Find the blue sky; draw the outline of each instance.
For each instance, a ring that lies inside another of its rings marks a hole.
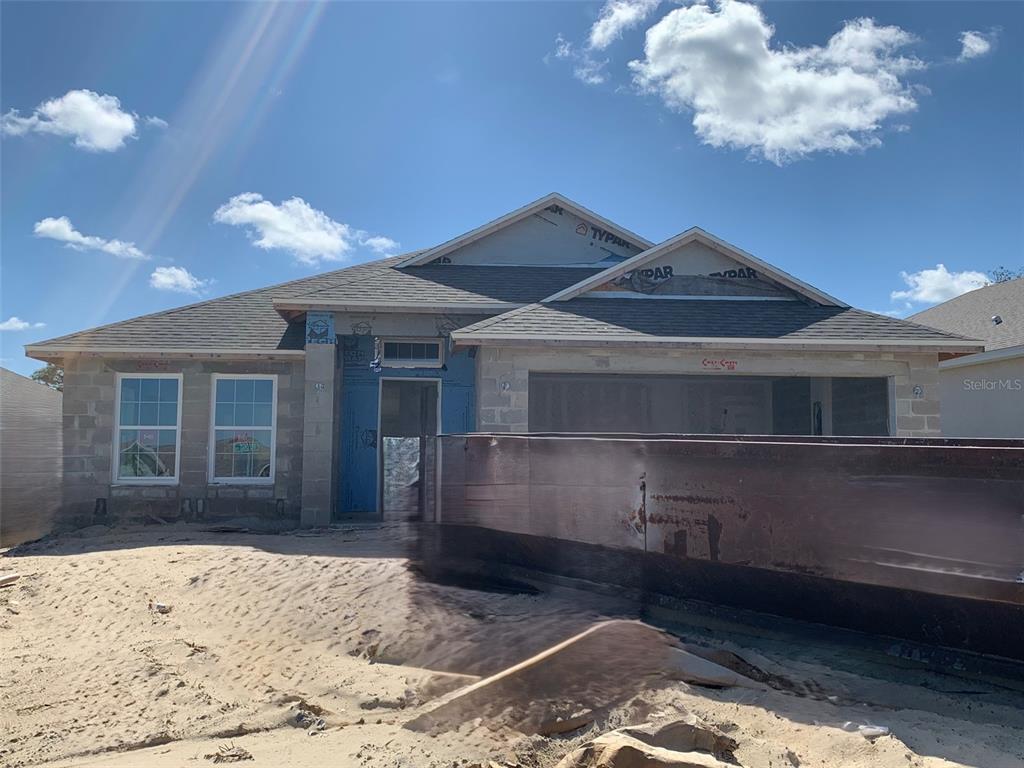
[[[1024,5],[1017,3],[869,3],[659,4],[651,0],[588,3],[243,4],[239,3],[2,3],[2,18],[2,265],[0,353],[4,366],[25,374],[42,364],[22,356],[22,344],[178,305],[438,243],[554,190],[657,242],[696,224],[858,307],[906,315],[976,284],[981,272],[1024,262]]]

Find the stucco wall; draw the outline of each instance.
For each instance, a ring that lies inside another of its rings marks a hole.
[[[897,436],[941,436],[937,354],[856,353],[748,352],[744,351],[670,350],[655,352],[647,350],[591,350],[548,347],[484,347],[478,354],[477,377],[478,430],[496,432],[528,432],[529,371],[617,373],[704,374],[724,375],[722,370],[708,367],[707,361],[725,358],[736,363],[729,375],[814,376],[870,376],[891,378],[893,399],[891,407]]]
[[[999,437],[1024,439],[1024,356],[989,363],[940,369],[940,389],[943,408],[943,432],[948,437]]]
[[[151,515],[174,517],[181,515],[210,518],[257,515],[263,517],[298,517],[301,495],[304,382],[304,361],[105,360],[91,357],[69,357],[65,362],[63,435],[64,447],[64,494],[57,525],[75,525],[102,519],[104,502],[107,519],[120,520]],[[118,485],[112,481],[116,391],[116,373],[183,373],[179,483],[175,485]],[[277,378],[277,419],[275,480],[272,485],[209,484],[208,461],[212,377],[214,373],[276,374]]]

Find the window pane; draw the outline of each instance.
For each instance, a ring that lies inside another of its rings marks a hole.
[[[254,400],[258,403],[271,403],[273,392],[273,381],[269,379],[254,380]]]
[[[271,426],[272,406],[268,403],[266,404],[255,404],[253,411],[253,417],[252,426]]]
[[[158,443],[158,431],[151,429],[138,430],[138,436],[137,441],[140,447],[140,450],[155,450]]]
[[[171,477],[174,475],[175,463],[175,450],[169,451],[160,451],[158,454],[158,475],[164,477]]]
[[[135,470],[137,455],[134,451],[129,450],[120,452],[120,456],[118,477],[123,478],[136,477]]]
[[[126,379],[121,380],[121,397],[122,401],[136,402],[139,400],[140,384],[140,379]]]
[[[159,392],[160,380],[151,378],[140,379],[140,392],[141,390],[140,400],[144,402],[158,402],[159,398]]]
[[[131,450],[137,441],[137,430],[125,429],[120,430],[119,451]]]
[[[218,402],[215,411],[215,426],[232,426],[234,423],[234,406],[229,403]]]
[[[170,450],[171,451],[175,450],[176,440],[176,430],[165,430],[159,430],[157,440],[158,450],[162,452]]]
[[[251,476],[251,455],[247,453],[237,453],[233,455],[233,463],[231,476],[236,477],[247,477]]]
[[[215,457],[214,476],[219,478],[230,477],[232,470],[233,454],[229,453],[216,453]]]
[[[139,404],[136,402],[126,402],[122,401],[121,406],[120,421],[123,426],[131,426],[138,425],[139,421]]]
[[[167,403],[177,403],[178,395],[178,379],[161,379],[159,382],[159,396],[160,402]]]
[[[157,424],[160,426],[177,426],[177,402],[168,403],[164,402],[159,404],[159,418]]]
[[[236,403],[252,403],[254,399],[254,381],[250,379],[238,379],[236,383],[235,397]]]
[[[246,426],[253,425],[253,406],[251,402],[247,404],[242,403],[235,406],[235,425]]]
[[[157,425],[158,421],[158,404],[155,402],[141,402],[139,409],[139,424],[147,426]]]
[[[231,379],[220,379],[217,381],[216,396],[217,403],[234,402],[235,380]]]
[[[398,345],[393,342],[386,342],[384,345],[384,357],[387,359],[395,359],[398,354]]]

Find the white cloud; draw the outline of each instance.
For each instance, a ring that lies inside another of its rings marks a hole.
[[[134,243],[114,239],[108,240],[100,237],[85,235],[75,229],[67,216],[62,216],[57,218],[50,217],[42,219],[34,225],[34,232],[36,236],[57,240],[76,250],[97,250],[121,258],[139,260],[149,260],[150,256],[141,251]]]
[[[568,40],[560,34],[556,37],[554,54],[556,58],[574,62],[573,75],[578,79],[588,85],[595,85],[604,83],[607,79],[604,69],[608,63],[608,59],[598,60],[594,58],[589,50],[579,50]]]
[[[18,136],[31,132],[50,134],[74,138],[74,146],[91,151],[114,151],[123,147],[127,139],[134,138],[136,134],[136,115],[123,111],[118,98],[108,95],[101,95],[89,90],[71,90],[63,96],[46,101],[39,105],[29,117],[22,117],[18,111],[13,109],[3,116],[0,126],[5,134]]]
[[[991,50],[995,33],[986,34],[976,31],[969,30],[961,33],[960,38],[962,48],[957,60],[961,62],[987,55]]]
[[[166,129],[168,126],[168,122],[159,117],[155,116],[148,116],[144,118],[144,122],[149,126],[161,129]]]
[[[901,276],[908,289],[891,293],[891,300],[933,304],[946,301],[969,291],[985,286],[991,282],[985,273],[974,271],[950,272],[943,264],[939,264],[933,269],[924,269],[913,273],[901,272]]]
[[[693,126],[700,139],[711,146],[742,148],[779,164],[819,151],[849,152],[880,144],[878,135],[886,118],[916,110],[914,91],[901,77],[924,66],[918,59],[897,55],[899,49],[914,41],[913,36],[896,26],[880,26],[866,18],[849,21],[823,46],[771,47],[774,31],[758,6],[736,0],[722,0],[711,6],[701,3],[673,10],[646,31],[645,59],[631,62],[635,82],[642,90],[659,95],[669,108],[693,111]]]
[[[198,278],[183,267],[173,266],[169,267],[157,267],[150,276],[149,283],[151,287],[160,290],[197,295],[202,291],[209,287],[212,281]]]
[[[600,12],[598,19],[591,28],[588,41],[589,47],[596,50],[603,50],[620,38],[623,32],[637,26],[649,16],[659,4],[660,0],[607,0]]]
[[[383,255],[394,253],[399,247],[399,243],[390,238],[383,236],[370,236],[361,238],[361,244],[367,246],[376,253]]]
[[[16,316],[11,316],[8,320],[0,322],[0,331],[20,331],[32,328],[41,328],[45,326],[45,323],[39,322],[33,323],[22,320]]]
[[[279,249],[291,252],[301,263],[313,265],[321,261],[337,261],[343,259],[357,246],[366,246],[378,253],[385,253],[398,248],[398,242],[382,236],[373,236],[332,219],[322,211],[313,208],[301,198],[293,197],[276,205],[256,193],[243,193],[232,198],[214,212],[214,220],[221,223],[246,227],[255,246],[265,249]]]

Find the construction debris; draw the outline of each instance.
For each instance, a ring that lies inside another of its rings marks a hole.
[[[613,730],[598,737],[565,756],[555,768],[725,768],[736,763],[734,753],[737,743],[713,727],[702,723],[692,715],[685,719],[657,724],[653,723]]]
[[[600,623],[573,637],[505,670],[441,698],[435,707],[406,724],[410,730],[437,732],[456,728],[467,721],[480,717],[498,722],[525,733],[538,733],[554,719],[570,717],[584,710],[600,712],[645,690],[679,680],[695,684],[718,687],[735,686],[762,689],[763,685],[721,666],[682,650],[670,635],[638,621],[614,620]]]
[[[242,747],[236,746],[232,744],[227,744],[221,746],[216,753],[204,755],[205,759],[210,760],[215,763],[231,763],[249,760],[253,760],[252,754],[247,750]]]

